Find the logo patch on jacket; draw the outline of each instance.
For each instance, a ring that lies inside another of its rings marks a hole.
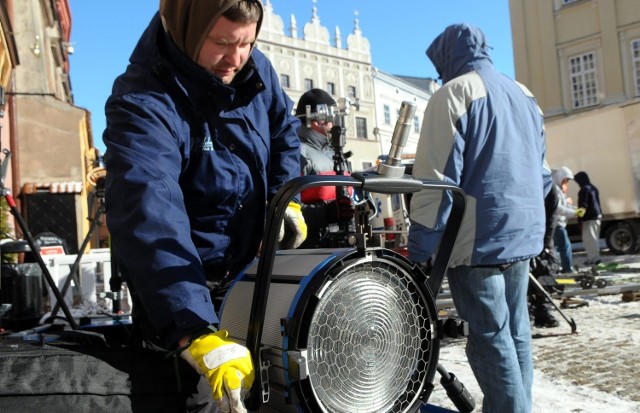
[[[210,136],[206,136],[201,146],[201,151],[204,152],[213,151],[213,145]]]
[[[213,151],[213,144],[210,136],[203,137],[205,138],[193,137],[191,139],[191,152],[208,152]]]

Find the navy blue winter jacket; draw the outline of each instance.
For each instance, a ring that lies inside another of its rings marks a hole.
[[[125,73],[116,79],[106,106],[107,125],[104,135],[107,151],[106,216],[114,250],[125,278],[134,287],[158,333],[169,345],[204,325],[218,323],[206,284],[203,266],[230,266],[237,270],[254,260],[263,234],[266,204],[283,184],[300,174],[300,145],[296,132],[300,123],[292,114],[292,102],[279,85],[278,76],[268,59],[255,48],[246,66],[236,77],[232,86],[226,85],[193,62],[168,39],[156,14],[139,41]]]

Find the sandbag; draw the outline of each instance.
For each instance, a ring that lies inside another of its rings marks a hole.
[[[54,413],[99,412],[183,412],[186,398],[193,390],[197,384],[199,377],[182,359],[174,357],[166,358],[165,353],[134,347],[113,347],[97,343],[83,344],[60,340],[45,344],[13,339],[0,339],[0,411],[13,413],[46,411]],[[182,373],[182,383],[178,378],[178,372]]]

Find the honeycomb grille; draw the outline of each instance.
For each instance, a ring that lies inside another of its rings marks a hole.
[[[392,263],[384,261],[376,261],[355,264],[328,278],[321,290],[321,298],[312,317],[310,325],[307,350],[309,377],[316,398],[323,409],[328,412],[360,413],[369,412],[404,412],[415,403],[421,392],[429,373],[432,347],[433,317],[425,297],[416,286],[411,275]]]

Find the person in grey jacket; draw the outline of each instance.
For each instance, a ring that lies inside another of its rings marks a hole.
[[[333,117],[329,114],[335,109],[336,102],[325,90],[315,88],[307,91],[300,98],[296,107],[296,116],[303,120],[298,132],[301,143],[301,172],[302,176],[313,175],[336,175],[336,154],[332,141],[332,133],[334,129]],[[341,233],[339,223],[348,225],[353,218],[353,204],[347,194],[343,194],[344,190],[331,186],[323,186],[305,190],[301,193],[302,211],[308,228],[307,237],[299,248],[337,247],[342,242],[339,237],[346,235]],[[307,120],[307,105],[312,115],[311,119]],[[327,113],[327,116],[318,116],[318,113]]]
[[[561,264],[561,273],[573,273],[572,245],[566,228],[567,224],[567,218],[575,217],[578,209],[573,204],[571,198],[566,197],[568,182],[573,179],[573,173],[567,166],[562,166],[552,171],[552,175],[554,186],[554,191],[556,191],[558,198],[558,205],[555,212],[554,244],[559,256]]]
[[[415,178],[441,181],[459,186],[466,194],[466,212],[450,261],[447,275],[453,300],[460,317],[468,323],[467,357],[484,395],[483,412],[530,412],[533,375],[530,325],[527,300],[530,259],[542,252],[545,229],[544,197],[551,189],[551,175],[545,159],[546,148],[543,115],[529,89],[495,70],[489,52],[489,46],[483,32],[473,25],[464,23],[450,25],[428,46],[427,53],[444,84],[431,98],[425,111],[413,172]],[[437,250],[451,206],[451,195],[438,191],[424,190],[413,195],[410,208],[409,257],[413,262],[426,263]]]

